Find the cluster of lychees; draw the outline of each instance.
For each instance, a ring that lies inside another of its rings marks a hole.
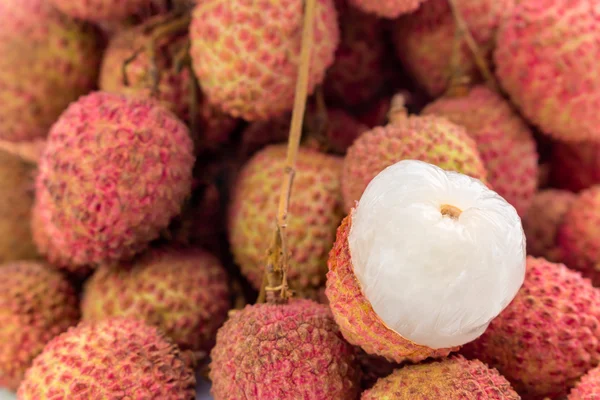
[[[600,66],[600,6],[589,0],[0,0],[0,387],[25,400],[169,399],[265,400],[600,399]],[[211,398],[197,390],[201,381],[210,386]]]

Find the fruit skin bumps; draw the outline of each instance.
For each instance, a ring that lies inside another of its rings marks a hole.
[[[229,290],[225,271],[218,259],[204,250],[193,249],[167,248],[149,251],[132,262],[101,266],[86,283],[82,303],[82,317],[84,321],[97,321],[116,316],[139,318],[159,328],[175,341],[181,350],[209,351],[213,343],[216,332],[225,320],[229,306]]]
[[[72,17],[95,22],[122,20],[144,10],[144,8],[151,8],[153,0],[57,0],[49,0],[53,5],[62,12]]]
[[[128,98],[119,94],[96,92],[79,99],[66,110],[54,125],[49,135],[47,148],[40,162],[36,184],[37,194],[43,201],[38,202],[41,221],[52,246],[63,259],[74,265],[83,265],[117,261],[134,255],[144,249],[148,242],[158,237],[160,230],[167,227],[172,217],[178,214],[185,199],[189,195],[194,161],[193,146],[186,126],[171,113],[154,101]]]
[[[195,72],[209,101],[235,117],[241,117],[249,121],[269,119],[292,109],[301,47],[303,0],[232,1],[204,0],[197,3],[190,28],[191,46],[191,55]],[[332,0],[318,0],[316,7],[313,50],[309,79],[309,94],[324,80],[326,70],[333,63],[340,36],[336,11]]]
[[[376,1],[368,0],[348,0],[352,5],[366,12],[372,13],[380,17],[392,19],[404,14],[410,13],[418,9],[421,4],[427,1],[432,1],[430,0],[380,0]]]
[[[71,102],[92,89],[96,83],[101,54],[99,33],[90,26],[70,19],[55,10],[44,0],[3,0],[0,4],[0,14],[2,18],[0,29],[0,106],[0,140],[15,142],[32,141],[46,136],[51,125]]]
[[[600,398],[600,367],[596,367],[588,371],[571,391],[568,396],[568,400],[592,400]]]
[[[114,318],[96,323],[82,323],[53,339],[34,361],[18,391],[18,398],[24,400],[33,400],[55,398],[79,400],[118,398],[139,398],[173,400],[193,400],[195,396],[195,377],[192,369],[180,350],[156,328],[149,326],[139,320]]]
[[[342,218],[340,184],[341,158],[324,154],[302,147],[298,154],[293,191],[290,201],[289,214],[294,217],[289,218],[287,227],[288,245],[291,250],[289,280],[291,288],[302,292],[318,288],[324,282],[327,269],[327,254],[335,238],[335,231]],[[244,166],[235,185],[228,216],[230,243],[236,262],[241,268],[242,272],[257,290],[262,286],[266,252],[271,244],[276,217],[286,153],[286,145],[271,145],[260,151]]]
[[[43,263],[30,261],[19,261],[0,265],[0,387],[15,391],[33,360],[42,350],[48,341],[77,323],[79,319],[79,309],[78,300],[74,289],[64,276]]]
[[[469,135],[475,140],[483,162],[488,172],[488,180],[493,189],[515,207],[521,216],[525,215],[531,204],[537,188],[538,160],[535,141],[531,132],[524,121],[512,110],[510,105],[500,96],[484,86],[476,86],[465,97],[443,97],[428,105],[422,113],[426,115],[436,115],[445,117],[455,124],[465,127]]]
[[[211,353],[211,362],[210,378],[213,382],[212,393],[216,400],[251,398],[262,399],[356,399],[360,391],[360,372],[353,347],[344,340],[327,306],[307,300],[292,300],[286,305],[259,304],[246,306],[243,310],[235,312],[218,332],[216,345]]]
[[[600,14],[595,0],[575,0],[566,2],[551,0],[521,0],[498,31],[497,45],[494,55],[497,76],[502,86],[525,117],[540,128],[543,132],[557,139],[572,142],[587,140],[600,141],[600,117],[597,111],[600,106],[600,76],[597,72],[596,64],[600,54]]]
[[[494,369],[488,367],[478,360],[467,360],[460,356],[455,356],[442,361],[402,367],[387,377],[380,379],[373,388],[362,393],[361,400],[419,400],[442,399],[455,399],[520,400],[519,396],[511,386],[509,382]]]
[[[564,264],[553,264],[541,258],[528,257],[525,283],[516,297],[506,310],[492,321],[487,331],[478,339],[464,347],[465,354],[478,359],[499,370],[525,399],[537,399],[546,396],[553,398],[564,396],[580,377],[600,362],[600,292],[578,273],[569,269]]]

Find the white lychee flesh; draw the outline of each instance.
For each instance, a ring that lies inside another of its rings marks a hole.
[[[405,160],[388,167],[371,181],[361,198],[352,216],[352,225],[348,240],[353,268],[364,294],[381,320],[391,329],[412,342],[435,349],[462,345],[475,339],[485,331],[489,324],[513,299],[524,281],[526,260],[525,237],[520,219],[514,207],[478,180],[459,173],[446,171],[438,167],[421,161]]]

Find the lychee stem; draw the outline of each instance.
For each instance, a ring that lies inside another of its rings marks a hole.
[[[327,133],[329,129],[329,120],[323,87],[319,86],[317,89],[315,94],[316,110],[314,123],[308,128],[313,128],[307,132],[318,142],[319,146],[323,152],[327,152],[332,148],[328,138]]]
[[[406,108],[406,93],[399,92],[393,96],[388,114],[388,119],[390,124],[394,124],[400,122],[404,120],[408,117],[408,112]]]
[[[463,97],[468,95],[471,80],[467,73],[466,75],[460,64],[460,55],[463,38],[463,31],[456,24],[453,42],[450,66],[450,71],[446,93],[444,93],[444,97]]]

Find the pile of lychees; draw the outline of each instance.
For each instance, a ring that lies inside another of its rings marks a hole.
[[[22,400],[455,400],[600,400],[600,4],[595,0],[0,0],[0,388]]]

